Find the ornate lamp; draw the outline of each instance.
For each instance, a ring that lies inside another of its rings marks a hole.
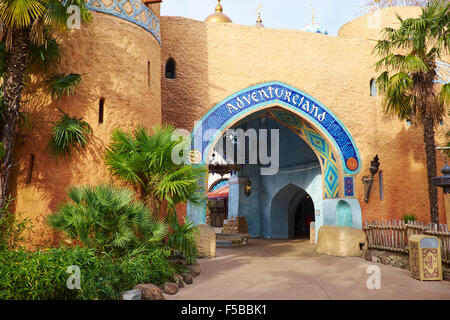
[[[443,176],[436,177],[432,179],[434,185],[443,188],[444,194],[449,194],[450,192],[450,167],[447,162],[448,153],[447,153],[450,149],[450,147],[437,147],[436,150],[440,150],[445,163],[441,171],[443,174]]]
[[[250,180],[247,179],[247,180],[245,184],[245,189],[244,189],[246,196],[250,196],[251,192],[251,184]]]
[[[364,185],[364,193],[365,195],[364,200],[367,204],[369,201],[369,199],[372,186],[374,181],[374,177],[377,172],[378,172],[380,164],[379,160],[378,155],[376,155],[371,162],[369,169],[371,174],[371,177],[365,176],[361,179]]]

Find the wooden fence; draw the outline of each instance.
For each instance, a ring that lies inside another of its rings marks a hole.
[[[447,225],[426,225],[422,222],[410,222],[407,224],[402,221],[380,221],[376,220],[371,222],[366,221],[364,227],[368,240],[368,249],[374,249],[398,252],[407,254],[409,253],[408,244],[409,237],[414,234],[425,234],[438,237],[441,243],[441,254],[443,263],[450,264],[450,233]]]

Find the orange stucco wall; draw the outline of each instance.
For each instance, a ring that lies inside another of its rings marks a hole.
[[[429,221],[429,212],[424,149],[422,131],[382,112],[381,97],[371,97],[369,93],[369,81],[378,75],[372,67],[377,58],[370,54],[375,43],[366,39],[375,34],[372,29],[364,29],[368,16],[360,18],[343,26],[337,37],[292,30],[280,30],[244,26],[228,23],[211,24],[180,17],[161,17],[162,48],[151,34],[136,25],[108,15],[93,12],[94,22],[61,38],[62,58],[56,72],[83,74],[83,81],[72,96],[53,103],[41,88],[37,95],[33,90],[42,85],[43,79],[32,79],[24,98],[24,111],[30,111],[34,124],[31,129],[21,128],[16,143],[16,159],[20,159],[11,177],[13,195],[16,199],[16,212],[22,217],[29,217],[35,224],[29,243],[34,245],[55,243],[60,239],[44,223],[45,216],[66,199],[65,192],[68,186],[84,184],[94,185],[112,180],[103,164],[103,152],[110,139],[111,130],[115,128],[133,128],[140,125],[150,128],[153,124],[172,123],[178,127],[191,130],[195,122],[221,100],[244,88],[263,82],[280,81],[302,90],[320,101],[336,115],[350,131],[361,153],[363,170],[355,179],[355,191],[362,208],[363,219],[399,219],[405,214],[415,214],[420,220]],[[46,148],[50,135],[50,121],[56,121],[58,114],[57,105],[69,114],[84,118],[93,128],[93,137],[87,149],[79,154],[75,152],[72,159],[56,161],[50,157]],[[369,203],[364,203],[362,177],[369,174],[369,162],[378,153],[384,177],[384,200],[379,200],[379,182],[377,174]],[[165,79],[164,66],[169,56],[176,60],[176,79]],[[389,16],[386,21],[392,21],[393,12],[408,14],[417,13],[416,8],[395,8],[380,13]],[[101,97],[105,98],[104,124],[98,124],[98,104]],[[35,157],[31,183],[26,183],[30,153]],[[442,190],[439,190],[440,221],[445,221]],[[447,126],[437,128],[437,139],[442,142]],[[159,17],[160,4],[150,6]],[[147,70],[148,60],[151,66],[149,86]],[[442,168],[442,161],[438,156],[438,168]]]
[[[54,73],[82,73],[82,81],[72,97],[65,97],[59,102],[51,102],[43,89],[37,94],[24,94],[24,111],[30,111],[33,124],[32,129],[22,128],[16,143],[16,158],[21,160],[12,175],[13,195],[16,199],[16,212],[22,217],[29,217],[35,226],[30,236],[30,243],[47,245],[49,241],[57,242],[58,238],[44,223],[45,215],[56,209],[60,203],[67,199],[65,192],[69,186],[82,184],[95,185],[109,181],[110,177],[103,163],[104,150],[110,140],[111,131],[115,128],[131,129],[139,125],[149,128],[161,123],[160,46],[156,39],[148,32],[136,25],[108,15],[92,12],[94,20],[91,24],[69,33],[61,39],[61,61]],[[80,153],[74,152],[72,159],[55,161],[45,149],[50,138],[51,128],[50,122],[58,119],[59,112],[55,107],[59,107],[72,116],[83,117],[92,127],[93,135],[87,149]],[[35,157],[31,183],[27,184],[25,180],[29,167],[28,160],[32,153]],[[99,124],[99,101],[101,97],[105,98],[104,111],[104,124]],[[42,79],[32,79],[32,85],[28,87],[28,92],[34,92],[35,85],[42,87]],[[150,86],[148,82],[147,64],[150,60]],[[159,14],[159,4],[155,11]]]
[[[429,212],[424,147],[421,129],[408,126],[396,118],[383,113],[381,102],[382,97],[370,97],[369,82],[378,75],[373,66],[377,58],[371,54],[375,42],[353,36],[348,25],[348,38],[327,36],[300,31],[258,28],[227,23],[210,24],[181,17],[162,17],[163,33],[162,59],[163,63],[170,57],[175,59],[177,66],[177,79],[162,78],[162,99],[163,121],[191,130],[194,124],[211,108],[223,99],[243,89],[259,83],[281,81],[307,93],[320,101],[332,111],[350,131],[360,151],[363,163],[361,172],[355,179],[356,197],[361,204],[363,219],[400,219],[405,214],[413,214],[423,221],[430,221]],[[375,154],[379,155],[384,178],[384,200],[380,200],[378,174],[376,177],[369,204],[364,203],[362,176],[369,175],[369,164]],[[442,191],[439,190],[440,221],[445,222]],[[437,128],[437,136],[441,138],[447,127]],[[438,168],[442,168],[442,161],[438,156]]]

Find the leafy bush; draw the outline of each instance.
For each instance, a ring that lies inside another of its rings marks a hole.
[[[182,163],[178,165],[172,161],[172,153],[175,148],[182,150],[183,143],[187,143],[186,139],[174,140],[175,128],[169,125],[153,127],[152,135],[144,128],[137,128],[131,133],[117,129],[113,131],[111,139],[112,141],[105,153],[105,162],[112,175],[117,177],[130,184],[138,192],[141,199],[146,201],[154,212],[159,212],[163,202],[168,203],[169,211],[173,211],[178,203],[189,201],[193,204],[199,203],[205,199],[204,195],[198,191],[198,180],[207,172],[205,166],[194,166]]]
[[[18,251],[0,251],[0,299],[46,299],[118,299],[120,292],[131,289],[138,283],[152,283],[157,285],[172,279],[174,271],[169,262],[170,249],[163,247],[153,248],[134,256],[130,255],[125,255],[117,259],[107,254],[98,255],[95,250],[80,247],[70,248],[63,247],[46,251],[27,252],[22,250]],[[76,289],[71,290],[67,288],[67,281],[71,274],[67,272],[67,268],[73,265],[80,267],[80,290]]]
[[[411,222],[416,221],[416,217],[415,215],[411,215],[405,214],[402,219],[403,219],[405,223],[407,223]]]
[[[14,199],[6,198],[5,204],[5,208],[0,210],[0,251],[18,248],[20,243],[24,241],[25,239],[23,235],[23,232],[31,228],[31,221],[27,218],[21,220],[17,219],[13,213],[9,209],[10,205]]]
[[[160,242],[167,234],[167,225],[162,220],[155,218],[144,204],[134,199],[134,192],[128,189],[115,187],[110,185],[104,185],[95,187],[73,187],[68,191],[68,195],[71,200],[60,207],[56,213],[48,216],[48,225],[65,232],[71,238],[81,240],[87,247],[95,249],[99,252],[106,252],[121,255],[131,250],[154,246]]]
[[[187,222],[183,225],[180,225],[178,218],[176,214],[170,214],[168,217],[172,231],[169,235],[168,240],[168,245],[172,248],[178,250],[184,254],[186,259],[187,264],[193,264],[197,256],[197,249],[195,241],[195,237],[198,232],[198,228],[192,223]]]
[[[51,140],[48,147],[53,155],[57,158],[60,156],[66,157],[71,155],[71,150],[73,147],[79,150],[79,148],[84,148],[87,144],[91,129],[88,123],[81,118],[71,117],[68,114],[64,113],[58,121],[51,123],[53,124]]]

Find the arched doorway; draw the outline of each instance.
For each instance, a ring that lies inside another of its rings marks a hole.
[[[197,124],[191,134],[192,140],[192,148],[200,157],[200,163],[206,164],[216,144],[226,131],[244,119],[253,116],[260,117],[262,113],[269,112],[269,116],[287,127],[312,149],[318,160],[320,174],[315,176],[310,182],[316,189],[313,196],[316,224],[316,230],[323,224],[336,224],[336,203],[343,198],[353,207],[353,225],[361,228],[361,216],[359,203],[355,196],[354,176],[361,170],[361,161],[357,147],[350,133],[334,114],[320,102],[303,92],[280,82],[269,82],[244,89],[225,99],[211,109]],[[230,213],[235,208],[238,215],[245,214],[247,208],[239,205],[240,201],[244,196],[239,187],[233,187],[235,184],[230,177],[230,195],[235,188],[239,197],[233,201],[229,200]],[[188,215],[191,221],[200,224],[205,222],[205,208],[201,209],[188,206]],[[260,225],[256,230],[262,230],[262,236],[277,235],[272,232],[267,233],[270,223],[265,217],[261,218]],[[199,181],[200,188],[207,185],[206,181]],[[316,200],[317,194],[317,189],[320,189],[320,197]],[[238,186],[241,180],[236,176]]]
[[[310,196],[306,195],[300,202],[295,210],[294,225],[295,230],[294,235],[295,238],[310,238],[310,224],[315,221],[314,204]]]

